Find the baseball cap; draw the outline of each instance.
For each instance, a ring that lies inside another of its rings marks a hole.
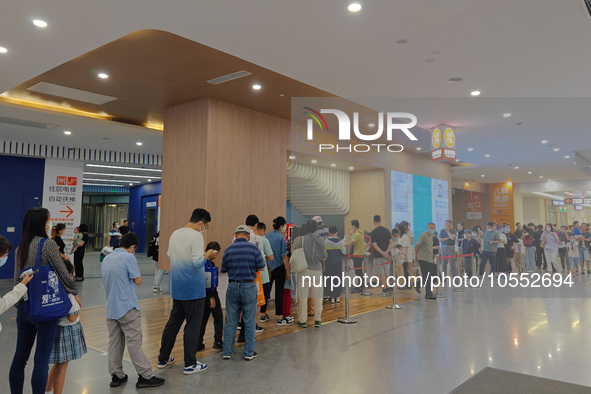
[[[323,221],[321,217],[319,216],[315,216],[311,219],[317,222],[318,223],[322,223]]]
[[[241,225],[237,227],[235,233],[239,233],[242,232],[246,233],[250,233],[250,230],[248,226],[244,225]]]

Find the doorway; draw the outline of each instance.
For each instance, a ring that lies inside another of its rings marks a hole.
[[[156,221],[157,209],[155,208],[146,208],[145,227],[145,240],[144,245],[148,245],[152,238],[156,234],[156,229],[157,219]]]

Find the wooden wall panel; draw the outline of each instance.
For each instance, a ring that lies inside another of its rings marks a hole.
[[[165,130],[163,138],[162,195],[161,205],[160,248],[159,268],[164,269],[170,269],[170,262],[166,256],[169,238],[173,231],[187,224],[194,208],[206,208],[206,183],[208,174],[207,147],[209,120],[209,99],[203,99],[165,109],[164,117],[165,121]]]
[[[360,223],[360,227],[362,231],[366,230],[370,231],[374,229],[373,220],[373,216],[379,214],[382,218],[382,224],[387,228],[390,224],[390,220],[386,215],[386,209],[385,178],[383,169],[376,169],[378,170],[358,171],[351,173],[350,180],[350,209],[349,213],[345,215],[345,225],[346,233],[349,234],[350,224],[350,220],[357,219]]]

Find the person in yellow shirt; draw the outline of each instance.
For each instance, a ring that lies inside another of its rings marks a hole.
[[[363,266],[365,250],[365,241],[363,232],[359,228],[359,221],[355,219],[351,221],[351,232],[352,240],[351,244],[353,247],[352,255],[357,257],[352,257],[355,270],[356,276],[363,277],[363,270],[358,268]],[[352,289],[352,293],[363,293],[363,286]]]

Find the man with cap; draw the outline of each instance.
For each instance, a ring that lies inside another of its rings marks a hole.
[[[325,224],[320,216],[315,216],[311,219],[317,222],[318,226],[317,234],[324,240],[328,238],[329,238],[330,235],[328,227]]]
[[[225,250],[220,271],[228,274],[229,281],[226,296],[226,318],[224,330],[223,359],[230,359],[233,354],[236,333],[241,311],[245,325],[245,334],[244,359],[248,361],[254,360],[257,356],[255,349],[255,332],[257,309],[257,289],[255,281],[257,271],[266,267],[265,262],[257,246],[249,242],[250,236],[250,228],[245,225],[239,225],[235,232],[235,241]]]
[[[481,278],[484,274],[486,263],[488,259],[490,261],[491,269],[491,273],[496,271],[496,257],[497,245],[500,241],[499,233],[495,230],[495,226],[493,222],[487,222],[487,229],[484,233],[482,239],[482,250],[480,267],[479,274]]]

